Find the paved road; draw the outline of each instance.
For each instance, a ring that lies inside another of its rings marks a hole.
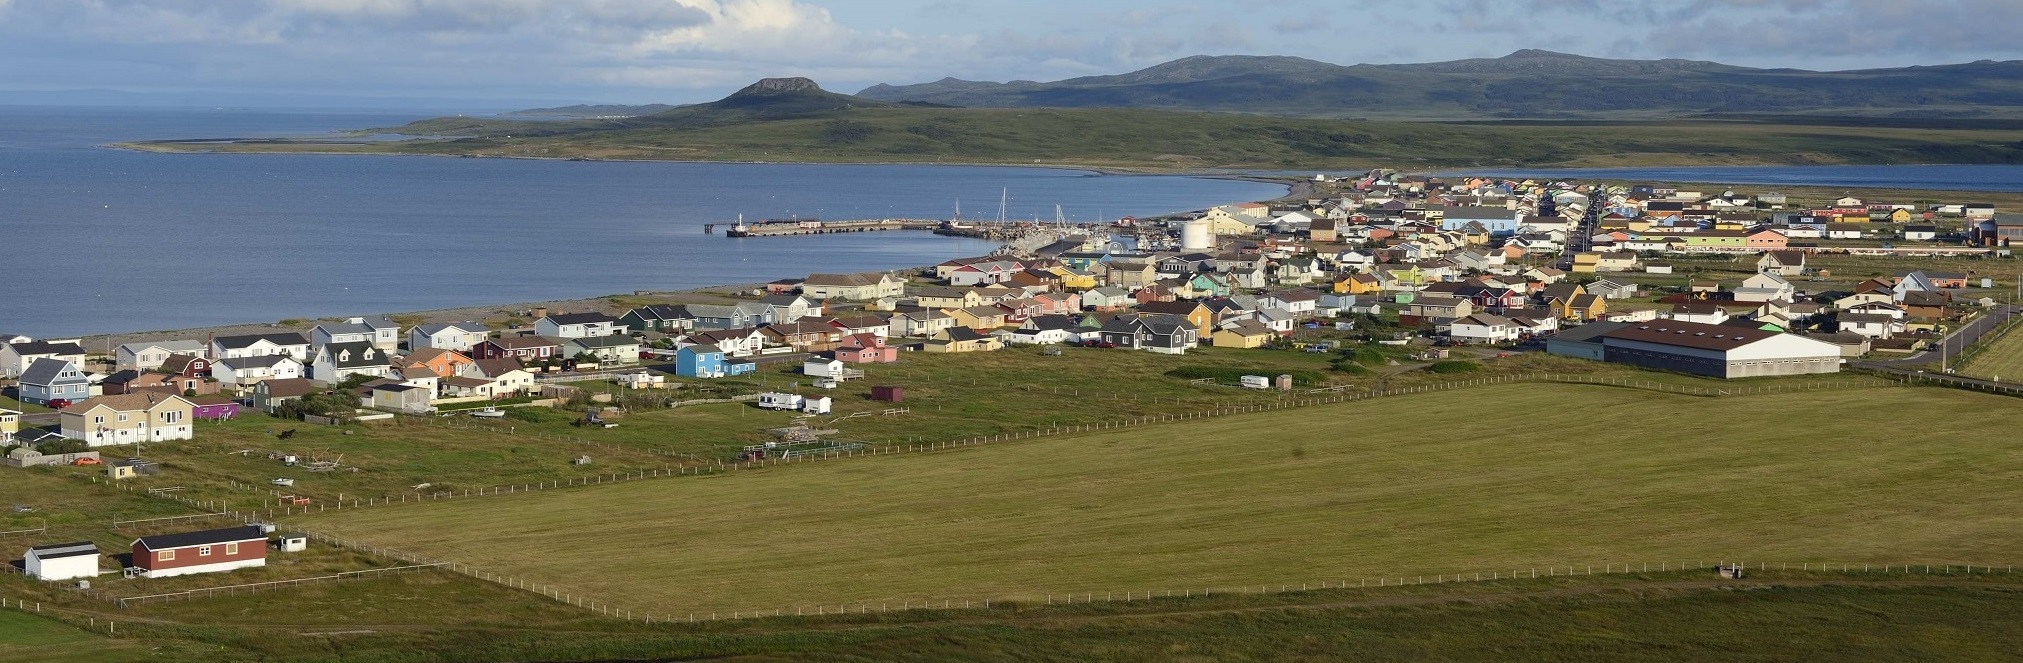
[[[1971,323],[1956,330],[1947,336],[1943,342],[1943,352],[1935,349],[1927,349],[1904,359],[1857,362],[1857,365],[1878,368],[1915,369],[1939,362],[1942,358],[1957,357],[1969,346],[2023,310],[2023,306],[2002,305]]]

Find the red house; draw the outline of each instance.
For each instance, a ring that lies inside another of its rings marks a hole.
[[[266,565],[267,537],[259,526],[247,526],[144,537],[135,540],[131,548],[133,565],[143,570],[143,577],[156,578],[201,573],[221,572]]]
[[[897,361],[898,348],[887,345],[885,339],[874,334],[865,333],[852,335],[844,339],[843,343],[835,352],[835,358],[850,363],[891,363]]]
[[[469,355],[473,360],[483,360],[513,358],[524,361],[542,359],[557,356],[562,352],[560,343],[548,338],[539,336],[518,336],[490,339],[473,346]]]

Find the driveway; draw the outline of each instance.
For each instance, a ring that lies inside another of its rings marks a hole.
[[[1955,330],[1942,341],[1943,352],[1936,349],[1927,349],[1904,359],[1868,361],[1857,362],[1857,365],[1875,368],[1917,369],[1939,362],[1942,358],[1957,357],[1969,346],[2023,310],[2023,308],[2015,305],[2001,305],[1967,325]]]

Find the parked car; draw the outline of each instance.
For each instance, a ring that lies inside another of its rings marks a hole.
[[[51,409],[59,410],[67,408],[74,403],[68,399],[52,399],[44,404]]]
[[[1083,343],[1084,347],[1095,348],[1115,348],[1118,346],[1113,342],[1101,340],[1090,340]]]

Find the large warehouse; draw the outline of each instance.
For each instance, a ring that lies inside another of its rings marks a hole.
[[[1720,378],[1734,378],[1827,373],[1839,372],[1842,361],[1838,346],[1797,335],[1750,328],[1666,320],[1611,325],[1592,331],[1596,323],[1570,329],[1548,343],[1548,350],[1554,354],[1607,361]]]

